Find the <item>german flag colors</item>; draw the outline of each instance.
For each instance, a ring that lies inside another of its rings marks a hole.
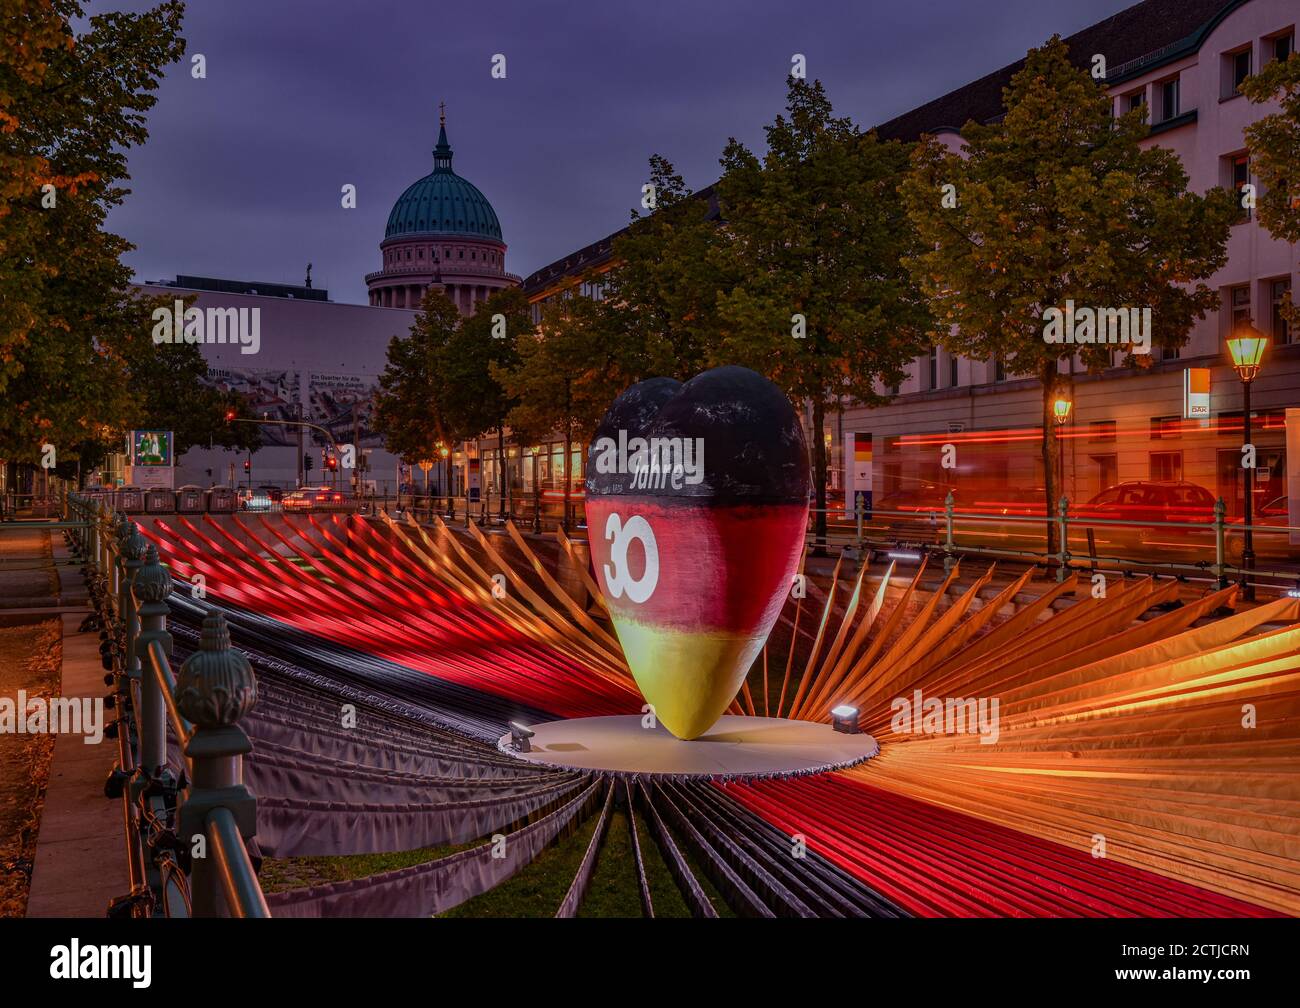
[[[693,739],[706,732],[730,704],[778,617],[799,563],[808,511],[808,451],[796,413],[780,390],[755,372],[736,366],[707,371],[683,385],[663,377],[635,385],[616,400],[594,435],[588,466],[586,509],[594,567],[630,669],[659,721],[678,738]]]

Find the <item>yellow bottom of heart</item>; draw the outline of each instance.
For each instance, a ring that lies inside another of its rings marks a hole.
[[[765,636],[730,634],[717,630],[686,632],[645,625],[616,616],[614,624],[631,671],[644,697],[654,708],[657,720],[679,739],[690,740],[704,734],[720,717],[734,698],[754,660],[761,650]]]

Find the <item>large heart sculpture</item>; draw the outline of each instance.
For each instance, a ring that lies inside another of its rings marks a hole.
[[[680,739],[694,739],[710,729],[731,702],[778,617],[798,566],[807,521],[809,485],[808,451],[800,422],[788,399],[774,384],[751,370],[731,365],[704,372],[684,384],[663,377],[635,384],[616,399],[595,433],[588,459],[585,506],[594,567],[632,674],[659,721]]]

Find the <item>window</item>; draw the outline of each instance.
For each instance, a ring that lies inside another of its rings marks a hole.
[[[1182,480],[1182,452],[1152,452],[1149,456],[1149,471],[1151,480],[1165,482]]]
[[[938,348],[932,346],[929,353],[927,361],[927,372],[928,382],[926,387],[928,391],[938,388]]]
[[[1116,420],[1103,420],[1101,421],[1093,421],[1089,423],[1089,441],[1094,443],[1111,442],[1116,441]]]
[[[958,358],[954,355],[949,355],[948,361],[949,365],[948,372],[949,370],[948,381],[950,387],[957,387],[958,383]]]
[[[1252,323],[1252,314],[1250,304],[1250,290],[1249,285],[1242,285],[1229,289],[1230,318],[1230,332],[1235,332],[1240,325]]]
[[[1242,205],[1242,191],[1245,186],[1250,183],[1250,168],[1248,154],[1243,152],[1225,157],[1227,180],[1229,187],[1238,193],[1238,216],[1235,223],[1243,223],[1251,220],[1251,211]]]
[[[1160,114],[1160,121],[1167,121],[1179,115],[1179,78],[1175,77],[1159,84],[1161,100]]]
[[[1097,484],[1100,492],[1114,487],[1118,480],[1118,466],[1117,455],[1113,454],[1091,455],[1090,459],[1097,468]],[[1110,490],[1111,496],[1118,498],[1118,490]],[[1095,503],[1101,503],[1100,499]]]
[[[1146,94],[1144,89],[1130,93],[1124,97],[1125,104],[1124,111],[1127,113],[1144,107],[1146,103]]]
[[[462,260],[463,260],[464,256],[464,250],[463,248],[458,250],[458,258]]]
[[[1294,50],[1294,31],[1288,31],[1269,40],[1271,47],[1273,60],[1286,61]]]
[[[1270,331],[1274,344],[1281,345],[1291,342],[1288,322],[1282,313],[1285,302],[1290,290],[1290,277],[1272,281],[1270,285],[1271,313],[1271,324]]]
[[[1181,417],[1176,416],[1151,417],[1150,424],[1150,435],[1152,439],[1177,439],[1181,433]]]
[[[993,363],[994,365],[994,382],[1004,382],[1007,378],[1004,362],[1001,358],[995,358]]]
[[[417,250],[417,259],[424,259],[424,251],[421,247],[421,249]]]
[[[1233,98],[1242,93],[1242,83],[1251,73],[1251,46],[1223,56],[1223,82],[1219,90],[1219,98],[1225,100]]]

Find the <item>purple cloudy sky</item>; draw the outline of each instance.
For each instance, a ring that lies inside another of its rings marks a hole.
[[[1013,61],[1057,31],[1065,36],[1131,5],[1130,0],[914,0],[906,1],[658,0],[654,3],[522,0],[459,4],[393,0],[191,0],[184,25],[190,52],[207,58],[207,79],[191,79],[189,59],[169,71],[150,119],[151,141],[130,156],[133,194],[108,222],[138,247],[128,258],[139,280],[184,273],[299,284],[311,260],[315,287],[328,287],[332,300],[365,303],[364,273],[379,268],[378,246],[391,204],[407,185],[430,170],[439,101],[445,101],[456,170],[479,187],[496,207],[508,246],[507,269],[522,276],[622,226],[638,200],[650,153],[667,155],[694,189],[716,180],[718,155],[730,134],[760,147],[763,127],[780,110],[792,52],[806,54],[809,75],[825,82],[836,110],[872,126]],[[358,209],[340,208],[340,188],[347,182],[358,186]],[[128,0],[89,3],[89,12],[150,6]],[[507,79],[491,78],[491,58],[506,55]]]

